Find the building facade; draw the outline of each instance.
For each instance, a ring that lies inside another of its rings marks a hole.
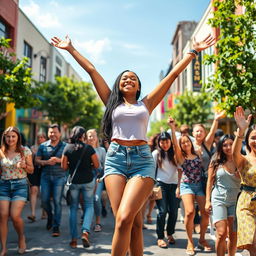
[[[18,0],[0,0],[0,37],[9,38],[11,39],[10,46],[11,44],[11,50],[15,53],[16,47],[17,36],[18,16]],[[0,116],[0,130],[4,130],[6,126],[7,127],[14,124],[15,120],[15,113],[14,104],[7,104],[6,108],[6,112],[5,114]]]

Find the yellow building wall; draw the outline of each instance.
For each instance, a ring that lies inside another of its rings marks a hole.
[[[5,119],[5,128],[9,127],[10,126],[16,126],[16,111],[14,106],[16,105],[13,103],[7,103],[6,108],[7,115]]]

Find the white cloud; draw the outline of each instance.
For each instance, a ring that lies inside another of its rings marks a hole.
[[[99,64],[105,64],[105,61],[103,57],[104,53],[112,50],[111,43],[111,41],[107,38],[103,38],[105,39],[97,40],[92,40],[84,42],[76,42],[76,46],[77,45],[80,47],[78,48],[84,49],[87,54],[91,56],[89,57],[94,63]]]
[[[40,27],[47,28],[56,28],[60,27],[60,23],[58,19],[54,14],[55,13],[48,12],[44,12],[41,7],[37,4],[32,0],[31,0],[29,5],[23,6],[22,5],[22,9],[27,16],[31,19],[32,19],[34,23]],[[52,2],[52,4],[56,6],[57,3],[56,2]]]

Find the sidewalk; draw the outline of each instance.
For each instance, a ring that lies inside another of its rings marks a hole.
[[[24,208],[23,215],[25,222],[25,230],[27,245],[27,252],[25,255],[29,256],[36,255],[40,256],[57,255],[65,256],[68,255],[78,255],[83,256],[88,255],[92,256],[101,255],[110,255],[111,249],[111,243],[113,232],[114,223],[113,216],[109,208],[108,209],[108,214],[106,218],[102,218],[102,225],[103,227],[102,232],[96,233],[92,231],[90,237],[91,247],[84,249],[80,239],[78,242],[78,249],[71,249],[69,246],[70,239],[69,234],[68,217],[69,211],[63,200],[62,224],[60,228],[61,233],[60,237],[55,238],[51,236],[51,232],[46,230],[45,226],[46,224],[46,220],[40,220],[41,213],[41,209],[37,209],[37,221],[33,223],[29,223],[26,216],[29,215],[29,204]],[[156,244],[155,220],[156,214],[154,209],[153,220],[153,224],[146,224],[147,229],[144,232],[144,255],[173,255],[177,256],[181,255],[184,256],[187,242],[183,224],[181,222],[177,222],[175,235],[176,241],[176,245],[171,245],[166,249],[159,248]],[[8,256],[12,256],[17,255],[17,235],[9,221],[8,248]],[[199,256],[210,256],[217,255],[213,252],[209,253],[201,252],[202,251],[196,253]],[[215,242],[211,238],[209,233],[205,236],[213,247]],[[193,237],[196,245],[199,237],[196,233]],[[78,214],[78,223],[80,220],[80,211]],[[243,252],[241,255],[245,256],[250,255]],[[37,205],[41,205],[39,201]]]

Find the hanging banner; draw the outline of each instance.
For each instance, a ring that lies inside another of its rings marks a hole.
[[[192,75],[193,87],[193,91],[195,91],[197,92],[201,90],[202,84],[201,85],[202,74],[201,57],[201,53],[200,51],[197,57],[192,60]]]

